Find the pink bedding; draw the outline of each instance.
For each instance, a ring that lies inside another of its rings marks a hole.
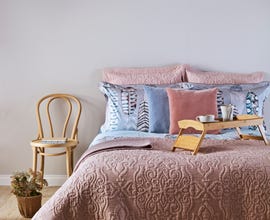
[[[121,220],[132,219],[136,220],[145,219],[192,219],[197,220],[202,219],[229,220],[250,219],[270,219],[270,146],[265,146],[261,141],[219,140],[205,140],[198,154],[194,156],[188,151],[177,150],[171,153],[172,140],[168,139],[154,138],[149,139],[141,138],[119,139],[94,146],[83,155],[73,174],[46,204],[36,214],[33,219],[55,219],[59,220],[64,219],[112,219]]]

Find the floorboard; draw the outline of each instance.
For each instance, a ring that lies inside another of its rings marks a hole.
[[[17,200],[15,195],[11,193],[10,194],[11,188],[8,186],[0,186],[0,220],[15,220],[28,219],[21,216],[17,207]],[[59,187],[45,187],[42,191],[43,196],[42,199],[42,204],[44,204],[56,191]]]

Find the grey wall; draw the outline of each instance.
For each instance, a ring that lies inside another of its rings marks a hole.
[[[260,70],[264,71],[268,80],[270,75],[270,0],[206,0],[202,1],[188,0],[143,0],[130,1],[126,0],[105,1],[101,0],[79,0],[75,1],[67,0],[26,0],[22,1],[8,0],[0,0],[0,135],[0,175],[6,175],[15,170],[31,167],[32,161],[32,153],[29,143],[37,134],[34,107],[37,100],[42,96],[48,93],[61,92],[74,94],[80,98],[83,106],[83,110],[79,128],[79,135],[80,143],[76,151],[76,160],[83,153],[97,132],[104,119],[104,100],[97,88],[98,81],[100,81],[102,68],[116,66],[157,66],[178,63],[187,63],[206,70],[249,72]],[[58,175],[65,174],[65,167],[64,158],[59,158],[46,159],[46,173]]]

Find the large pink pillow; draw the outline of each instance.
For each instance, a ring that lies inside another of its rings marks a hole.
[[[170,121],[170,125],[169,134],[177,134],[179,131],[178,122],[179,120],[190,119],[195,120],[198,115],[214,114],[217,118],[217,88],[208,89],[204,90],[179,90],[175,89],[167,88],[167,92],[169,101]],[[187,129],[185,133],[192,133],[195,131],[192,129]],[[208,133],[219,133],[219,131],[212,131]]]
[[[115,84],[121,85],[126,84],[171,84],[175,83],[182,82],[184,77],[187,65],[172,65],[160,67],[155,67],[133,68],[108,68],[104,69],[103,74],[103,81]]]
[[[246,73],[235,73],[215,72],[205,72],[187,69],[186,72],[186,80],[189,82],[195,83],[214,84],[233,84],[254,83],[258,83],[263,81],[264,80],[264,76],[262,72]]]

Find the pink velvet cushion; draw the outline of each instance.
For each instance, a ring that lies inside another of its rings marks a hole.
[[[104,69],[103,74],[103,81],[118,85],[129,84],[171,84],[175,83],[182,82],[184,77],[187,65],[168,65],[170,66],[156,67],[134,68],[108,68]]]
[[[170,128],[169,130],[170,134],[175,134],[179,133],[178,120],[191,119],[195,120],[198,115],[214,114],[217,118],[217,88],[208,89],[202,90],[179,90],[167,88],[167,92],[169,101],[170,121]],[[195,131],[192,129],[187,129],[185,133],[192,133]],[[219,131],[210,131],[215,134],[219,133]]]
[[[254,83],[258,83],[263,81],[264,77],[262,72],[246,73],[248,74],[240,73],[235,73],[215,72],[204,72],[193,70],[188,69],[187,71],[186,69],[186,80],[189,82],[195,83],[216,84],[233,84]]]

